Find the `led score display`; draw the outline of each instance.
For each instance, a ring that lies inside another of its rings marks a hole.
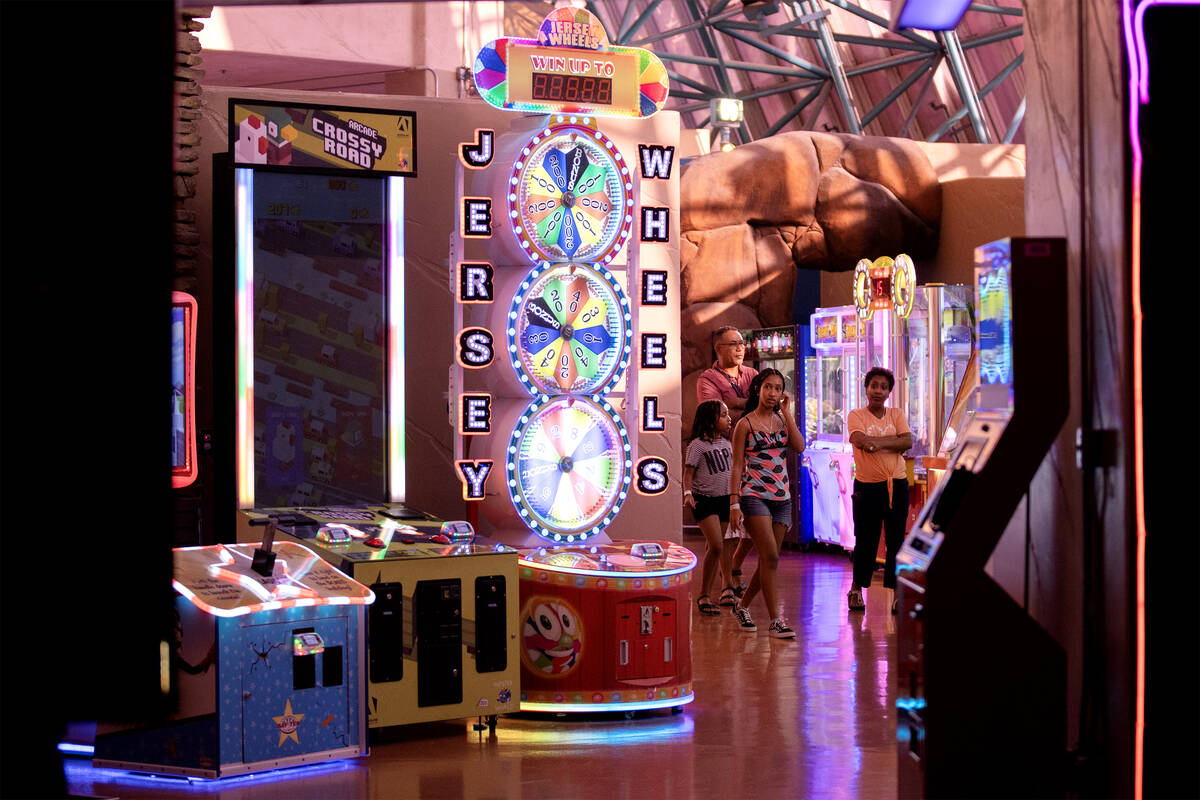
[[[481,97],[496,108],[539,113],[558,112],[644,118],[651,116],[663,107],[667,99],[669,78],[661,60],[648,50],[612,45],[598,20],[584,9],[560,8],[550,12],[534,39],[504,38],[491,41],[479,51],[472,68],[474,81]]]
[[[580,102],[612,105],[612,79],[591,76],[565,75],[540,72],[531,72],[532,83],[531,98],[537,100],[559,102]]]

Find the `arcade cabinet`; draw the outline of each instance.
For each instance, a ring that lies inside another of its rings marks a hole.
[[[1067,355],[1065,239],[1012,237],[982,246],[975,251],[978,322],[976,351],[979,367],[979,406],[959,434],[947,476],[936,487],[906,539],[898,558],[898,700],[899,794],[901,798],[978,796],[1013,797],[1063,797],[1066,760],[1065,651],[986,571],[985,566],[1036,470],[1060,429],[1068,413]]]
[[[815,541],[853,550],[854,545],[852,503],[854,466],[847,425],[848,411],[863,405],[863,390],[859,376],[866,370],[859,370],[859,321],[855,306],[817,308],[810,318],[810,345],[815,354],[806,358],[803,367],[806,450],[800,460],[811,492],[812,534]]]
[[[797,383],[797,375],[802,377],[806,357],[811,355],[808,338],[807,326],[791,325],[768,328],[742,330],[741,335],[747,343],[746,363],[755,369],[774,368],[784,376],[786,390],[793,399],[792,406],[799,430],[804,432],[806,423],[803,387]],[[813,542],[811,502],[801,502],[800,497],[810,497],[811,487],[807,486],[808,476],[801,477],[800,465],[804,463],[804,455],[798,455],[788,451],[786,455],[789,479],[794,497],[792,523],[784,537],[784,544],[803,545]]]
[[[517,559],[514,549],[476,538],[469,523],[440,520],[405,504],[405,478],[411,462],[405,442],[405,298],[404,177],[415,173],[418,156],[415,112],[233,98],[229,100],[229,190],[232,195],[237,383],[236,412],[236,535],[239,542],[259,541],[264,526],[275,526],[280,542],[303,546],[372,589],[378,599],[368,619],[369,656],[363,696],[365,720],[370,727],[477,716],[495,725],[497,715],[518,710],[519,668],[515,651]]]
[[[478,130],[475,142],[463,143],[457,177],[459,215],[452,255],[457,357],[451,380],[457,403],[456,461],[465,499],[476,507],[490,535],[520,550],[521,710],[579,712],[681,707],[692,700],[689,584],[697,561],[691,551],[656,534],[663,516],[648,499],[664,494],[669,484],[664,457],[639,457],[639,439],[670,442],[654,377],[668,374],[668,321],[679,276],[668,247],[679,190],[673,155],[678,126],[651,119],[666,101],[668,77],[662,62],[649,51],[610,45],[600,22],[586,10],[563,7],[547,15],[536,39],[502,38],[486,44],[474,60],[473,73],[481,98],[498,108],[527,114],[504,131]],[[635,497],[644,509],[642,517],[627,509]]]
[[[178,700],[176,711],[163,721],[147,726],[98,724],[94,758],[94,766],[207,778],[219,778],[367,754],[366,723],[360,703],[366,666],[363,610],[375,599],[371,591],[327,564],[311,551],[288,541],[262,547],[246,544],[174,549],[175,635],[170,654],[170,680]],[[268,551],[272,554],[265,565],[260,556]]]

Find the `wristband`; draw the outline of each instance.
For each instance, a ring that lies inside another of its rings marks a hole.
[[[738,503],[731,503],[729,507],[731,510],[734,509],[740,509],[740,504]]]
[[[692,490],[686,490],[683,492],[684,496],[691,495],[693,494]]]

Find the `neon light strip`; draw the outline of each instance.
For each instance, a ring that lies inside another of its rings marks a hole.
[[[1141,301],[1141,200],[1143,156],[1140,140],[1140,107],[1149,101],[1149,80],[1144,28],[1144,14],[1152,5],[1197,5],[1196,0],[1146,0],[1133,9],[1131,0],[1122,0],[1122,13],[1125,41],[1130,73],[1129,102],[1129,137],[1133,158],[1131,218],[1131,287],[1133,342],[1133,395],[1136,550],[1135,582],[1136,610],[1136,638],[1134,748],[1134,799],[1139,800],[1143,797],[1144,766],[1146,621],[1145,616],[1146,573],[1145,569],[1147,530],[1145,512],[1143,373],[1143,311]]]
[[[404,328],[405,324],[404,251],[404,186],[402,177],[387,177],[387,201],[388,281],[388,410],[388,466],[389,496],[391,502],[402,502],[406,499],[405,424],[405,345]]]
[[[58,752],[70,754],[86,755],[90,756],[94,755],[94,745],[85,745],[62,742],[57,745]]]
[[[258,784],[305,779],[319,774],[360,768],[352,762],[341,759],[357,757],[338,755],[334,761],[278,767],[262,767],[262,771],[240,772],[234,775],[210,778],[186,773],[183,767],[172,773],[171,768],[158,765],[145,765],[145,769],[161,768],[161,774],[106,767],[84,766],[76,762],[64,762],[64,771],[74,777],[96,780],[101,778],[126,785],[153,785],[159,788],[184,791],[211,792],[214,787],[223,788],[236,783],[253,783]],[[224,765],[223,770],[235,765]]]
[[[327,598],[308,598],[272,601],[250,605],[239,606],[233,609],[218,608],[205,602],[178,580],[173,580],[173,588],[203,611],[214,616],[226,618],[242,616],[259,612],[288,608],[333,605],[368,605],[374,602],[374,594],[364,597],[352,597],[342,596]]]
[[[584,712],[627,711],[673,707],[685,705],[694,701],[696,695],[692,694],[675,698],[623,702],[597,703],[539,703],[522,701],[520,705],[521,711],[544,712]]]
[[[236,169],[235,174],[236,189],[235,200],[236,230],[236,303],[235,308],[237,345],[236,364],[237,487],[239,508],[251,508],[254,504],[254,417],[253,394],[253,359],[254,349],[253,328],[254,308],[253,287],[254,271],[253,256],[254,172],[249,169]]]
[[[677,575],[694,570],[697,563],[694,556],[692,562],[685,566],[677,568],[653,571],[592,570],[541,563],[519,558],[517,564],[536,570],[577,575],[609,577],[622,577],[630,580]]]

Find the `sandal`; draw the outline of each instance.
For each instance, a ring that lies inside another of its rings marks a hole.
[[[710,615],[717,615],[721,612],[718,607],[710,602],[709,595],[701,595],[697,600],[697,605],[701,614]]]
[[[737,601],[737,595],[733,586],[726,586],[722,591],[719,601],[719,606],[730,607],[735,606]]]

